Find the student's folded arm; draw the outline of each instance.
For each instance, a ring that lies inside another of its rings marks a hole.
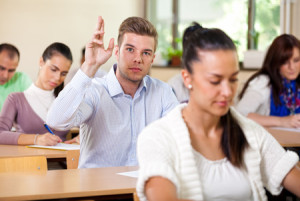
[[[281,126],[281,117],[274,116],[270,116],[262,115],[255,113],[250,113],[246,116],[249,118],[253,120],[263,126],[268,127],[277,126]]]
[[[92,79],[90,78],[84,73],[79,69],[78,71],[69,84],[60,92],[58,96],[53,103],[48,113],[46,122],[49,126],[58,130],[67,130],[73,127],[78,127],[88,119],[92,114],[94,110],[93,107],[93,94],[88,92],[94,89],[91,89],[91,85]]]
[[[300,115],[294,115],[282,117],[276,116],[270,116],[262,115],[255,113],[249,113],[247,117],[255,121],[261,125],[267,127],[275,127],[275,126],[279,127],[296,128],[300,128]]]

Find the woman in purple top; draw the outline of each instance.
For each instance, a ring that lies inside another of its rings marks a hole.
[[[11,93],[7,98],[3,106],[0,116],[0,144],[8,144],[29,145],[33,144],[44,145],[54,145],[65,140],[68,131],[60,131],[52,130],[55,135],[51,134],[44,126],[48,110],[59,92],[63,89],[64,83],[63,83],[72,63],[72,55],[69,47],[61,43],[54,43],[46,48],[40,60],[40,67],[38,77],[34,84],[33,84],[24,92]],[[11,131],[14,126],[15,132]]]

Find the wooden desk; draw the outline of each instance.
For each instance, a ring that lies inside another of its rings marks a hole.
[[[66,161],[67,163],[67,168],[77,168],[78,161],[79,159],[79,150],[64,151],[64,150],[43,149],[35,148],[29,148],[25,146],[15,145],[0,145],[0,158],[3,157],[7,157],[38,156],[45,156],[47,159],[48,163],[52,161]],[[75,154],[75,152],[78,152],[78,153]]]
[[[276,140],[284,147],[300,147],[300,132],[292,131],[282,130],[271,128],[266,128],[267,131],[271,133]]]
[[[45,174],[32,174],[20,173],[16,174],[6,173],[0,173],[0,200],[33,200],[46,199],[79,198],[104,197],[109,196],[113,197],[120,196],[127,196],[127,198],[132,198],[134,191],[135,193],[136,178],[129,177],[116,174],[117,173],[137,170],[139,167],[113,167],[109,168],[92,168],[80,169],[58,170],[47,171]]]
[[[46,156],[47,159],[53,159],[66,158],[67,152],[68,151],[54,150],[48,149],[28,148],[26,146],[14,145],[0,145],[0,157],[7,157],[26,156]]]

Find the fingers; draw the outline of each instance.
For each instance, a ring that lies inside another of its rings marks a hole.
[[[104,22],[101,16],[98,16],[98,22],[96,26],[96,32],[99,31],[101,31],[101,29],[104,33]],[[96,36],[99,37],[101,36]]]
[[[109,42],[109,44],[107,50],[108,51],[112,52],[114,48],[114,38],[111,38]]]
[[[289,122],[290,126],[291,124],[291,127],[296,128],[300,128],[300,115],[292,115],[291,117],[290,115]]]
[[[62,140],[57,136],[49,133],[45,133],[47,134],[39,135],[37,139],[37,143],[38,145],[49,146],[53,146],[57,144],[58,143],[62,142]]]

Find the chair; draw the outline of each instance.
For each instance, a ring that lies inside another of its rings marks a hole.
[[[0,172],[42,172],[47,171],[47,160],[45,156],[26,156],[22,157],[14,157],[0,158]]]
[[[78,167],[79,158],[80,154],[80,150],[71,150],[67,151],[66,161],[67,163],[67,169],[77,169]]]

